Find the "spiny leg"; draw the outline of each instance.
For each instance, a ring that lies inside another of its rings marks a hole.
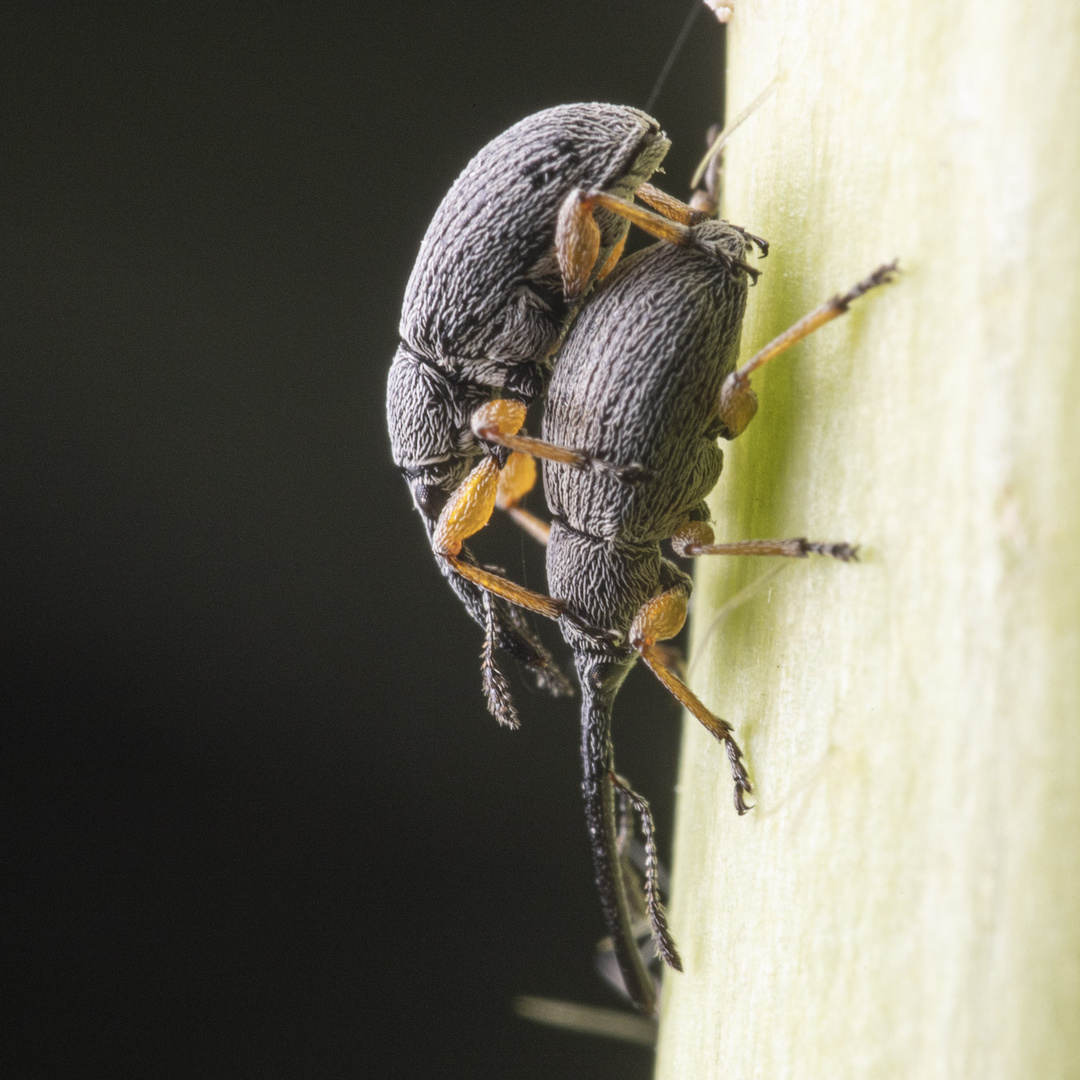
[[[817,554],[835,558],[844,562],[858,561],[858,546],[843,542],[830,543],[809,541],[805,538],[794,538],[778,540],[749,540],[726,543],[715,543],[713,529],[706,522],[695,521],[685,523],[671,538],[672,548],[677,555],[684,557],[716,555],[777,556],[796,558],[806,558],[810,554]]]
[[[539,643],[532,628],[528,623],[525,611],[512,603],[504,607],[505,616],[521,636],[532,642],[546,663],[530,665],[529,670],[535,679],[537,687],[555,697],[574,697],[576,692],[576,687],[562,672],[544,646]]]
[[[812,333],[848,310],[851,303],[872,289],[891,282],[899,266],[896,260],[889,264],[883,265],[844,294],[835,296],[805,316],[752,357],[748,362],[727,376],[721,388],[718,413],[728,432],[726,438],[734,438],[743,432],[756,413],[758,405],[756,395],[750,385],[750,375],[760,367]]]
[[[685,622],[687,606],[687,594],[677,587],[660,594],[643,604],[634,619],[630,634],[631,645],[637,650],[650,669],[672,694],[725,746],[735,787],[734,801],[737,812],[742,815],[750,808],[743,798],[753,790],[742,758],[742,752],[734,738],[732,727],[723,720],[715,716],[679,678],[665,666],[656,647],[656,642],[673,637],[679,632]]]
[[[667,923],[666,912],[659,896],[658,861],[654,822],[648,802],[631,788],[626,780],[610,771],[611,782],[626,798],[638,813],[645,841],[644,891],[648,916],[658,951],[668,965],[678,971],[683,971],[681,959]]]
[[[597,472],[611,474],[626,482],[634,482],[645,475],[641,465],[620,466],[598,459],[581,450],[564,447],[532,437],[518,434],[525,419],[525,407],[521,402],[511,399],[495,399],[476,409],[471,418],[471,426],[475,435],[486,442],[540,458],[568,465],[578,469],[590,468]]]
[[[520,719],[513,701],[508,682],[495,657],[495,648],[496,626],[493,602],[490,593],[484,592],[485,631],[481,655],[482,686],[489,711],[501,725],[516,729],[520,727]]]
[[[613,784],[617,823],[615,846],[622,868],[622,879],[632,931],[644,960],[649,961],[656,953],[652,933],[643,881],[646,855],[644,845],[637,841],[635,809],[623,791]],[[609,769],[609,778],[613,775]]]

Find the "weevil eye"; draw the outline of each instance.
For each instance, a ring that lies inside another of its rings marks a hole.
[[[449,497],[448,493],[439,487],[420,483],[414,483],[412,489],[415,505],[420,512],[430,519],[437,519]]]

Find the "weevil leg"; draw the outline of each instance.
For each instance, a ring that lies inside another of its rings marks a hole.
[[[726,543],[715,543],[713,530],[706,522],[691,521],[685,523],[671,538],[671,545],[676,554],[683,557],[715,555],[776,556],[795,558],[805,558],[812,554],[824,555],[845,562],[858,561],[858,546],[843,542],[830,543],[809,541],[805,538],[795,538],[775,540],[748,540]]]
[[[688,226],[692,226],[716,218],[718,203],[708,194],[702,199],[698,199],[699,192],[695,192],[692,201],[689,205],[646,182],[636,190],[636,195],[666,218]],[[729,222],[729,227],[742,236],[749,250],[752,246],[758,248],[761,257],[767,257],[769,248],[768,242],[745,229]]]
[[[666,667],[685,680],[687,668],[686,658],[682,650],[677,645],[657,642],[653,647],[655,654]]]
[[[514,729],[520,728],[520,721],[505,674],[497,664],[495,643],[497,631],[494,607],[490,593],[484,592],[485,631],[481,655],[482,686],[489,712],[501,725]]]
[[[679,632],[685,622],[688,596],[682,588],[676,587],[662,593],[643,604],[634,619],[630,635],[631,643],[651,670],[680,703],[684,705],[706,729],[725,745],[735,789],[734,800],[737,812],[741,815],[750,809],[744,798],[752,789],[740,749],[729,724],[712,713],[677,675],[665,666],[655,643],[673,637]]]
[[[482,529],[488,522],[495,508],[499,481],[499,466],[493,458],[485,458],[467,476],[444,507],[432,536],[432,546],[436,553],[446,559],[458,574],[513,603],[556,621],[565,613],[565,603],[528,589],[492,572],[465,562],[459,557],[464,541]]]
[[[665,908],[660,898],[658,860],[654,821],[648,802],[633,790],[625,779],[611,771],[610,778],[614,786],[627,799],[639,816],[645,841],[644,889],[647,912],[655,943],[660,954],[668,965],[678,971],[683,971],[682,962],[668,926]]]
[[[602,208],[617,214],[658,239],[682,246],[695,246],[697,242],[691,225],[666,217],[603,191],[575,189],[568,194],[560,208],[556,232],[556,253],[563,281],[564,296],[572,303],[580,298],[589,283],[600,250],[600,231],[592,215],[595,209]],[[742,269],[756,278],[759,271],[740,260],[731,260],[732,269]],[[705,216],[687,207],[687,212],[697,220],[705,220]],[[673,205],[679,201],[665,195],[665,205]]]
[[[615,268],[625,249],[629,232],[625,233],[612,250],[605,262],[597,274],[597,282],[604,280]]]
[[[721,420],[727,429],[726,438],[733,439],[743,432],[756,413],[758,405],[756,396],[750,385],[750,375],[765,364],[830,321],[847,311],[854,301],[872,289],[890,283],[899,266],[896,260],[880,267],[845,293],[835,296],[805,316],[759,351],[745,364],[727,376],[721,388],[718,411]]]
[[[715,216],[715,208],[711,213],[701,208],[690,205],[664,192],[650,183],[644,183],[636,190],[635,194],[665,218],[689,226],[698,224]],[[602,281],[612,272],[622,256],[627,242],[628,234],[624,233],[597,274],[597,282]],[[586,244],[585,251],[589,251],[591,246]],[[743,230],[739,229],[745,236],[750,237]],[[596,254],[591,258],[595,262]]]
[[[535,459],[529,455],[514,450],[510,455],[499,476],[496,498],[496,506],[505,512],[525,531],[541,544],[547,546],[550,535],[550,525],[519,505],[520,500],[535,486],[537,475]]]
[[[636,189],[635,195],[664,217],[687,226],[692,226],[710,219],[711,215],[703,210],[694,207],[668,194],[650,183],[644,183]]]
[[[621,639],[616,632],[593,626],[568,610],[566,602],[521,586],[500,574],[477,566],[460,558],[464,541],[482,529],[488,522],[495,508],[499,481],[499,468],[493,458],[485,458],[462,482],[444,507],[432,534],[433,551],[445,560],[457,574],[486,590],[520,607],[553,620],[565,618],[584,633],[599,640],[620,643]]]
[[[616,465],[590,455],[583,451],[565,447],[519,433],[525,418],[525,408],[521,402],[510,399],[494,399],[480,407],[472,414],[471,425],[474,435],[486,442],[536,457],[568,465],[580,469],[590,468],[601,473],[609,473],[626,482],[632,483],[642,478],[645,470],[639,465]]]

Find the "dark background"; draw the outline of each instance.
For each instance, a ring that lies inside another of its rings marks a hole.
[[[405,282],[427,220],[458,171],[482,144],[525,114],[561,101],[600,100],[643,105],[690,8],[687,0],[613,0],[499,3],[74,5],[6,4],[2,41],[3,174],[3,712],[5,891],[14,908],[3,920],[7,1074],[26,1078],[106,1074],[112,1077],[354,1076],[645,1077],[652,1067],[648,1051],[527,1024],[510,1013],[519,992],[617,1005],[592,970],[591,951],[603,932],[580,808],[576,704],[537,697],[518,681],[523,731],[501,731],[485,712],[479,689],[479,636],[438,574],[404,485],[391,465],[384,421],[384,386]],[[683,195],[708,125],[720,117],[721,29],[704,8],[654,111],[675,141],[662,186]],[[640,670],[620,698],[616,733],[621,767],[652,800],[669,853],[678,712]],[[542,557],[504,521],[476,546],[515,576],[542,586]]]

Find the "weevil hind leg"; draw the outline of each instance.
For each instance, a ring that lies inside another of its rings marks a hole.
[[[725,543],[715,543],[713,530],[706,522],[691,521],[685,523],[671,538],[672,548],[677,555],[684,557],[711,555],[776,556],[794,558],[807,558],[811,553],[826,556],[845,562],[858,562],[858,546],[845,542],[824,542],[810,541],[803,537],[774,540],[748,540]]]
[[[495,621],[494,606],[491,596],[485,592],[484,597],[485,625],[484,639],[481,654],[481,667],[482,687],[489,712],[501,725],[514,729],[520,728],[520,721],[505,674],[499,666],[496,657],[495,641],[497,630]]]
[[[499,467],[493,458],[485,458],[462,482],[444,507],[432,534],[432,546],[435,553],[446,561],[458,575],[516,606],[554,620],[563,618],[588,635],[602,641],[617,642],[621,640],[617,633],[592,625],[569,611],[566,602],[521,586],[497,572],[483,568],[462,557],[464,541],[482,529],[488,522],[495,508],[499,481]]]
[[[626,799],[636,812],[639,818],[645,843],[644,878],[644,896],[650,925],[657,949],[667,964],[677,971],[683,971],[682,962],[668,926],[665,908],[660,898],[659,867],[654,822],[648,802],[634,791],[625,779],[611,771],[610,777],[614,786]]]
[[[432,545],[435,553],[445,559],[459,575],[512,603],[551,619],[559,619],[566,609],[563,602],[525,588],[496,573],[475,566],[461,558],[464,541],[482,529],[488,522],[495,508],[500,472],[497,462],[491,458],[485,458],[465,478],[444,507],[432,535]]]
[[[733,439],[744,431],[757,412],[758,401],[749,381],[752,373],[829,322],[846,312],[854,301],[871,290],[891,282],[898,271],[898,261],[881,266],[846,292],[835,296],[812,311],[770,342],[746,363],[728,375],[721,387],[718,405],[718,414],[726,429],[725,438]]]
[[[725,746],[735,789],[733,801],[740,816],[752,808],[745,802],[745,796],[753,792],[741,750],[735,739],[732,727],[725,721],[713,714],[678,676],[664,664],[655,642],[673,637],[679,632],[685,622],[688,596],[684,589],[676,587],[662,593],[643,604],[634,619],[630,635],[631,643],[651,670],[677,700],[692,713],[699,722]]]

